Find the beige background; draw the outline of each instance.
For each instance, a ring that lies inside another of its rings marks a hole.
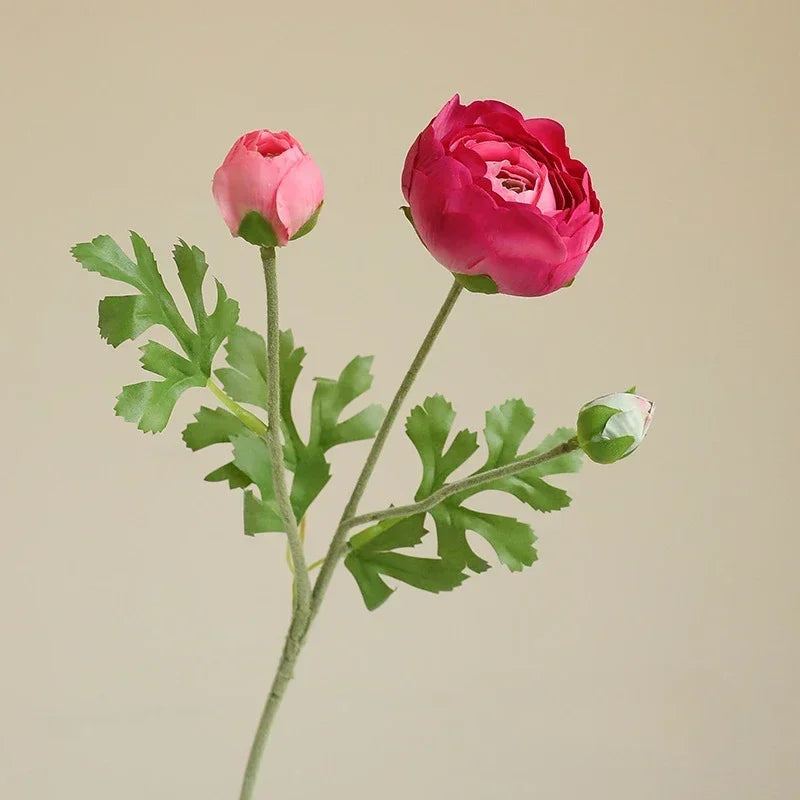
[[[658,419],[642,452],[614,468],[590,466],[567,482],[577,502],[567,513],[542,517],[516,509],[540,534],[540,562],[519,576],[498,568],[441,598],[403,588],[378,613],[366,613],[349,575],[338,576],[276,728],[258,797],[304,800],[311,797],[595,800],[791,798],[800,795],[797,472],[798,13],[793,2],[398,2],[144,2],[12,4],[4,11],[2,39],[3,408],[2,557],[0,561],[0,797],[22,800],[232,799],[287,616],[288,584],[279,537],[244,538],[238,496],[200,479],[220,456],[188,453],[178,435],[205,395],[186,395],[165,435],[146,438],[111,412],[120,385],[140,379],[133,345],[114,353],[95,333],[97,299],[116,288],[71,263],[67,246],[103,231],[122,238],[129,226],[146,235],[166,268],[177,235],[202,245],[252,327],[262,324],[262,287],[254,252],[228,236],[209,195],[211,174],[238,133],[261,126],[290,128],[316,157],[327,179],[327,205],[317,231],[282,255],[283,318],[310,352],[297,401],[307,404],[313,375],[334,373],[357,351],[376,354],[374,398],[387,401],[450,280],[423,250],[398,211],[401,161],[414,136],[449,96],[504,98],[528,113],[564,120],[574,152],[589,164],[606,211],[607,230],[573,288],[541,301],[466,296],[460,302],[413,395],[441,390],[455,402],[464,424],[478,427],[487,406],[520,395],[537,408],[540,433],[572,420],[574,409],[594,395],[636,384],[658,403]],[[417,481],[416,456],[398,428],[363,507],[407,500]],[[311,554],[321,554],[365,447],[335,451],[335,480],[310,516]]]

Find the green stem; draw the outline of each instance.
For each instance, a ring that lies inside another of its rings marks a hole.
[[[580,448],[577,440],[574,436],[573,438],[541,454],[526,457],[503,466],[475,474],[458,481],[445,485],[421,501],[403,506],[395,506],[384,510],[371,512],[350,518],[345,525],[346,529],[373,522],[400,517],[405,517],[428,511],[449,497],[464,491],[476,489],[503,478],[509,477]]]
[[[275,248],[261,247],[261,255],[265,278],[267,305],[267,407],[268,418],[267,443],[269,448],[275,498],[287,535],[294,572],[293,608],[291,621],[282,653],[252,744],[241,788],[240,800],[251,800],[271,725],[293,673],[310,617],[311,588],[300,534],[292,506],[286,481],[280,419],[280,391],[278,293]]]
[[[454,280],[442,306],[433,321],[402,381],[392,401],[385,417],[378,431],[334,535],[314,586],[311,603],[311,614],[309,624],[317,614],[336,567],[346,549],[346,535],[361,499],[377,463],[389,433],[414,382],[425,360],[444,325],[462,290],[461,284]]]
[[[401,383],[373,443],[325,558],[307,567],[305,563],[302,544],[286,488],[283,466],[283,454],[280,442],[280,421],[278,355],[279,342],[276,274],[274,248],[261,248],[267,292],[268,328],[268,441],[272,463],[275,494],[288,534],[295,574],[295,587],[292,618],[282,654],[258,726],[247,764],[239,800],[251,800],[259,767],[270,730],[286,689],[293,676],[293,670],[313,619],[319,608],[335,568],[346,546],[345,537],[392,426],[412,385],[462,289],[455,281]],[[321,569],[311,594],[308,571],[319,564]]]
[[[209,390],[241,421],[251,430],[259,436],[263,436],[267,432],[267,427],[258,417],[242,407],[228,395],[209,377],[206,385]]]

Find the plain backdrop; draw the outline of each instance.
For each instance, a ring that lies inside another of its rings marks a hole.
[[[78,269],[67,248],[100,233],[145,235],[171,278],[170,246],[179,236],[202,247],[251,327],[263,327],[263,289],[256,252],[227,233],[210,196],[211,175],[238,134],[262,126],[293,131],[326,175],[327,202],[316,232],[281,253],[282,320],[309,351],[296,402],[304,419],[316,375],[334,375],[356,353],[375,354],[373,400],[387,403],[451,279],[427,254],[400,213],[400,168],[412,139],[449,97],[504,99],[530,115],[562,120],[574,153],[589,165],[606,213],[606,230],[573,287],[541,300],[464,295],[414,389],[413,401],[440,391],[454,402],[461,424],[479,428],[486,408],[514,396],[536,407],[539,434],[573,421],[576,408],[594,396],[635,384],[659,406],[650,436],[637,455],[614,467],[592,466],[562,482],[575,498],[572,509],[548,516],[507,504],[538,531],[540,561],[519,575],[498,567],[441,597],[402,587],[381,610],[368,614],[348,573],[338,574],[275,727],[257,797],[267,799],[460,798],[785,800],[800,795],[800,609],[797,446],[798,15],[794,2],[443,2],[104,2],[7,4],[3,12],[1,166],[3,431],[0,582],[0,796],[17,800],[233,799],[288,618],[289,583],[280,536],[244,537],[239,495],[201,480],[221,453],[191,454],[179,439],[183,425],[209,396],[199,389],[184,396],[166,433],[146,437],[111,411],[121,384],[143,380],[134,344],[113,351],[96,335],[96,301],[120,287]],[[364,443],[333,451],[334,479],[309,516],[309,554],[320,556],[366,450]],[[362,507],[409,501],[418,478],[418,460],[399,425]]]

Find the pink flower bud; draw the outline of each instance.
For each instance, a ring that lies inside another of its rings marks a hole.
[[[259,246],[282,246],[308,232],[313,228],[323,200],[324,188],[322,176],[316,164],[294,137],[286,131],[274,132],[263,129],[245,134],[237,140],[213,176],[212,193],[223,217],[232,234]]]

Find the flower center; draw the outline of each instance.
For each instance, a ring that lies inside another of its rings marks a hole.
[[[511,174],[504,170],[500,170],[497,174],[497,178],[503,187],[513,192],[518,194],[524,191],[535,188],[521,176]]]

